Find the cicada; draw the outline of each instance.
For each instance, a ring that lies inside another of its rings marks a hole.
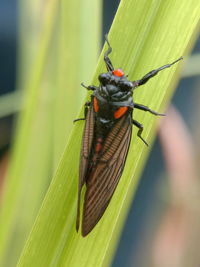
[[[133,81],[129,81],[127,75],[120,69],[115,69],[109,57],[112,50],[111,46],[106,35],[106,40],[108,48],[104,55],[104,59],[107,70],[107,73],[101,73],[98,78],[99,82],[99,86],[90,85],[90,86],[81,85],[87,89],[93,91],[91,97],[91,101],[85,104],[85,117],[74,121],[85,120],[85,124],[80,155],[80,166],[79,177],[78,196],[77,215],[76,228],[78,232],[80,221],[80,203],[82,187],[86,184],[86,191],[84,199],[82,222],[82,235],[85,236],[94,228],[103,215],[113,195],[118,184],[124,168],[131,140],[132,132],[132,124],[138,128],[137,136],[148,146],[147,142],[142,138],[143,125],[132,118],[134,108],[156,115],[165,115],[155,111],[144,105],[138,103],[134,103],[133,98],[133,93],[136,88],[144,84],[150,79],[156,75],[162,70],[170,67],[177,62],[182,59],[182,57],[170,64],[165,65],[149,72],[140,79]]]

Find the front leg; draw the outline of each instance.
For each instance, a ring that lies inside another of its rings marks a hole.
[[[86,118],[86,117],[88,110],[89,105],[90,107],[91,102],[87,101],[89,102],[86,102],[84,106],[85,106],[84,113],[84,118],[79,118],[74,120],[73,123],[81,120],[85,120]]]
[[[150,109],[150,108],[144,105],[140,104],[134,103],[134,108],[141,109],[139,110],[147,111],[154,115],[161,116],[165,116],[165,114],[159,113]]]
[[[143,138],[141,135],[143,130],[143,125],[141,124],[137,121],[133,119],[132,122],[137,128],[139,128],[137,135],[148,147],[148,144]]]
[[[106,35],[105,34],[105,39],[108,45],[108,49],[105,53],[104,55],[104,59],[108,73],[110,70],[111,72],[115,69],[114,68],[110,59],[108,56],[112,51],[112,48],[108,40],[108,36]]]
[[[98,89],[98,87],[92,85],[88,86],[84,85],[84,83],[81,83],[82,86],[88,90],[90,90],[94,91]]]
[[[160,71],[170,67],[179,61],[183,59],[183,57],[180,57],[180,58],[173,62],[169,64],[167,64],[157,69],[153,70],[148,73],[143,77],[139,80],[135,81],[133,81],[134,87],[136,87],[144,84],[150,79],[159,73]]]

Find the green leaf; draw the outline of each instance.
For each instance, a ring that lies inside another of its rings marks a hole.
[[[21,106],[21,94],[19,92],[16,92],[12,93],[7,93],[7,94],[0,97],[0,118],[11,115],[12,114],[19,111],[22,107]]]
[[[23,99],[22,104],[22,110],[19,115],[9,168],[4,191],[3,202],[0,214],[2,225],[0,229],[0,266],[15,266],[28,235],[30,231],[52,177],[56,163],[63,151],[72,127],[72,122],[80,105],[84,90],[80,87],[81,73],[87,78],[91,76],[97,57],[100,35],[100,1],[85,1],[84,7],[81,0],[61,1],[51,0],[46,2],[36,1],[26,1],[20,0],[20,25],[18,75],[18,89]],[[93,39],[96,45],[91,45],[90,51],[86,50],[86,41],[83,36]],[[4,101],[3,113],[8,112],[10,101]],[[95,21],[95,25],[91,27],[91,19]],[[87,70],[82,68],[87,63]],[[84,43],[84,47],[80,47],[80,43]],[[17,106],[13,103],[13,109]],[[74,102],[77,97],[77,103]],[[75,12],[78,16],[74,16]],[[10,255],[12,250],[12,258]]]
[[[110,204],[104,216],[92,232],[85,238],[75,231],[78,174],[80,144],[83,125],[81,122],[75,125],[65,151],[49,189],[30,235],[20,259],[18,266],[66,266],[70,267],[79,266],[106,266],[111,262],[113,253],[132,197],[135,191],[142,168],[149,150],[141,141],[136,138],[136,129],[134,129],[132,142],[123,175]],[[186,56],[194,41],[198,25],[200,10],[200,2],[196,0],[189,1],[185,0],[155,0],[125,1],[121,2],[109,35],[109,39],[113,49],[111,57],[114,66],[122,68],[129,76],[130,80],[138,79],[151,70],[165,64],[173,61],[181,56]],[[134,99],[136,103],[142,103],[158,111],[163,111],[169,101],[173,91],[172,86],[175,82],[177,65],[164,71],[144,86],[136,91]],[[143,136],[150,144],[155,136],[155,124],[158,119],[149,114],[134,110],[134,118],[143,123],[145,128]],[[97,84],[97,75],[105,69],[102,54],[92,83]],[[94,42],[90,38],[88,42]]]
[[[52,25],[54,22],[56,11],[55,1],[50,1],[45,10],[43,19],[45,18],[41,25],[41,33],[39,30],[40,40],[40,46],[37,50],[37,59],[30,60],[30,65],[24,73],[25,77],[22,77],[21,69],[23,68],[20,62],[18,72],[18,91],[23,95],[23,99],[22,103],[23,109],[18,119],[14,145],[3,195],[3,203],[0,214],[0,221],[4,222],[0,230],[0,265],[5,266],[11,266],[15,265],[25,241],[34,221],[42,200],[50,182],[50,171],[48,167],[51,163],[51,156],[52,150],[51,145],[51,137],[45,133],[50,130],[51,108],[51,104],[47,100],[46,108],[44,104],[45,99],[40,97],[42,92],[45,96],[48,87],[42,85],[42,74],[44,70],[52,31]],[[10,250],[12,250],[12,257],[10,257]],[[23,54],[21,48],[20,54]]]
[[[54,165],[57,167],[58,162],[63,151],[63,145],[65,145],[73,125],[73,121],[76,117],[86,93],[84,89],[80,85],[83,79],[89,80],[93,72],[94,67],[97,61],[97,54],[100,50],[100,14],[101,9],[99,1],[86,0],[88,1],[75,0],[66,1],[62,0],[61,5],[60,14],[58,22],[59,31],[57,40],[57,50],[55,64],[57,66],[53,68],[55,80],[54,90],[56,91],[53,101],[54,101],[54,112],[55,114],[53,123],[54,127],[53,133],[54,143]],[[95,44],[87,41],[90,39],[95,40]],[[91,25],[91,20],[95,23],[93,28]],[[87,63],[87,69],[85,66]]]

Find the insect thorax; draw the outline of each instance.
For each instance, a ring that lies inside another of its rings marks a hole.
[[[101,86],[97,89],[99,90],[95,90],[93,95],[98,99],[98,102],[99,106],[107,106],[107,109],[111,111],[113,109],[115,109],[115,107],[119,107],[126,106],[133,108],[133,102],[132,95],[133,95],[132,91],[122,91],[120,87],[115,85],[109,84],[104,86],[100,85]]]

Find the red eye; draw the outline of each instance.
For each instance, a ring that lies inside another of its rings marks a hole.
[[[117,119],[121,117],[127,112],[128,108],[126,105],[125,107],[121,107],[114,112],[114,118]]]
[[[117,69],[112,72],[113,74],[114,75],[120,77],[124,76],[124,73],[121,69]]]
[[[94,111],[97,112],[98,112],[99,108],[98,104],[97,99],[95,96],[93,99],[93,103]]]

